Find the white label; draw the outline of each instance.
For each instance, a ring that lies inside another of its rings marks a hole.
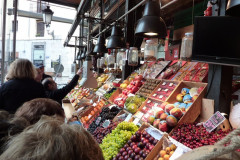
[[[128,122],[132,116],[132,114],[128,114],[128,115],[124,121]]]
[[[95,123],[97,125],[100,123],[101,119],[101,117],[98,117]]]
[[[141,120],[138,118],[134,118],[136,119],[132,122],[136,125],[137,125],[137,123]]]
[[[105,128],[107,128],[111,122],[109,120],[105,120],[102,126]]]
[[[166,92],[170,89],[166,89],[164,91]]]
[[[153,137],[158,140],[160,140],[162,138],[163,134],[164,133],[160,133],[162,132],[152,127],[148,127],[146,130],[147,134],[148,133]]]
[[[146,108],[146,106],[144,106],[143,109],[144,111]]]
[[[95,103],[93,104],[94,108],[97,104]]]
[[[209,133],[210,132],[212,131],[220,125],[225,119],[225,117],[218,111],[208,119],[203,125],[206,129]]]
[[[173,83],[170,83],[169,86],[173,86]]]
[[[162,99],[163,97],[163,95],[160,95],[159,98]]]
[[[91,115],[88,115],[89,120],[91,117]]]
[[[166,85],[166,82],[163,82],[162,84],[163,86]]]
[[[159,88],[158,91],[161,91],[162,88]]]
[[[151,100],[148,100],[147,104],[148,102],[148,104],[151,103]]]
[[[156,95],[158,94],[153,94],[154,97],[158,96]]]

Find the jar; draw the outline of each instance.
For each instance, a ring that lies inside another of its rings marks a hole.
[[[119,50],[119,52],[117,54],[117,63],[119,67],[122,67],[123,65],[123,60],[127,59],[126,58],[126,54],[124,49],[123,49]]]
[[[149,61],[155,61],[156,59],[157,52],[158,48],[158,45],[155,41],[151,40],[147,40],[145,45],[144,56],[144,61],[148,62]]]
[[[186,60],[191,59],[192,53],[192,49],[193,37],[193,33],[191,32],[189,33],[185,33],[185,35],[182,40],[181,48],[180,57],[182,60]]]
[[[107,56],[107,67],[110,68],[114,68],[115,58],[114,56],[110,54],[110,55]]]
[[[105,62],[105,58],[103,57],[101,57],[100,64],[101,67],[99,68],[105,68],[106,67]]]
[[[128,65],[131,66],[137,66],[138,64],[138,49],[135,47],[130,47],[130,49],[128,55]]]

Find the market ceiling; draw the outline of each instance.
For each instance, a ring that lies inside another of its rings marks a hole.
[[[50,2],[48,3],[53,3],[66,6],[77,8],[79,5],[81,0],[41,0],[43,1]]]

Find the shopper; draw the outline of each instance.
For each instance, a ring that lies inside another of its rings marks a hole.
[[[82,68],[80,68],[77,72],[77,73],[67,85],[60,89],[57,88],[57,84],[52,78],[48,78],[44,79],[42,83],[46,91],[46,95],[47,97],[57,101],[58,102],[60,103],[58,104],[62,104],[62,99],[77,85],[78,81],[79,78],[82,72]]]
[[[92,136],[84,128],[79,125],[69,125],[51,117],[43,116],[36,124],[31,126],[27,128],[20,134],[14,138],[10,141],[7,148],[4,153],[0,157],[0,159],[7,160],[12,160],[16,159],[21,160],[74,160],[104,160],[102,152],[99,146]]]
[[[41,117],[42,115],[53,116],[55,115],[62,119],[64,122],[65,115],[64,111],[59,103],[53,100],[46,98],[37,98],[30,101],[26,102],[19,108],[18,109],[15,114],[15,117],[22,117],[26,119],[32,124],[36,123]]]
[[[0,109],[3,109],[11,113],[15,113],[16,110],[25,102],[31,100],[35,98],[42,98],[46,97],[44,88],[43,88],[42,84],[39,83],[34,80],[36,76],[36,70],[33,65],[29,60],[25,59],[16,59],[10,66],[9,71],[6,76],[7,82],[4,83],[0,88]]]
[[[52,76],[45,74],[45,66],[42,64],[37,64],[36,66],[40,71],[42,73],[42,77],[41,82],[46,78],[52,78]]]
[[[41,83],[42,77],[43,77],[43,73],[42,73],[41,69],[36,67],[37,74],[35,78],[36,81],[40,83]]]

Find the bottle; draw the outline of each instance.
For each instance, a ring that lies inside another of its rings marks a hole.
[[[120,69],[123,65],[123,60],[127,59],[124,57],[126,57],[126,53],[124,49],[123,49],[119,50],[119,52],[117,54],[117,62],[119,68],[120,66]]]
[[[181,48],[180,57],[182,60],[187,60],[191,59],[192,53],[192,49],[193,37],[193,33],[191,32],[187,33],[185,33],[185,35],[182,40]]]
[[[130,47],[130,49],[128,55],[128,65],[131,66],[137,66],[138,64],[138,49],[135,47]]]
[[[114,68],[115,58],[114,56],[110,54],[110,55],[107,56],[107,67],[110,68]]]
[[[158,44],[153,40],[147,40],[145,45],[144,56],[144,61],[148,62],[151,61],[155,61],[156,59],[157,50]]]

